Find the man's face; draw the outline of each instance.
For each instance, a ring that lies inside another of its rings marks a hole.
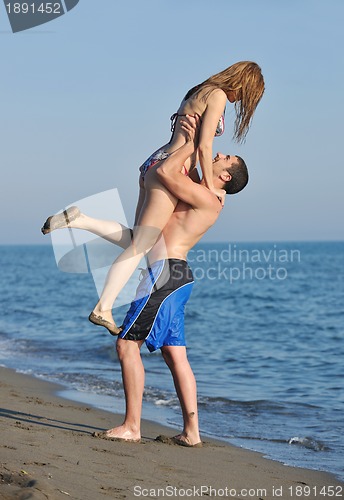
[[[213,167],[220,168],[221,170],[223,169],[227,169],[237,162],[238,161],[236,156],[234,155],[225,155],[221,153],[218,152],[214,158],[213,161]]]

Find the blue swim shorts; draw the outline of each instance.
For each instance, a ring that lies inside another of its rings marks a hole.
[[[164,346],[185,346],[184,323],[184,311],[185,305],[190,296],[194,282],[192,272],[185,260],[175,259],[158,260],[145,270],[143,277],[136,291],[136,297],[132,302],[122,325],[123,329],[119,337],[128,340],[145,340],[148,350],[152,352]]]

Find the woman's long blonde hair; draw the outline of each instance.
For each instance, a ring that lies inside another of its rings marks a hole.
[[[238,99],[235,104],[236,119],[234,125],[234,131],[233,138],[239,143],[244,141],[249,129],[251,121],[257,106],[265,90],[264,79],[259,65],[254,62],[248,61],[242,61],[234,64],[222,71],[212,76],[197,86],[192,88],[186,95],[185,100],[194,94],[198,94],[201,89],[205,87],[211,87],[209,91],[205,93],[202,99],[207,97],[214,88],[221,88],[224,92],[235,91],[239,93]]]

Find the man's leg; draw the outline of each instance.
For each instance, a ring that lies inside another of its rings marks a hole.
[[[172,374],[177,394],[181,405],[184,423],[183,432],[177,438],[183,441],[190,445],[195,445],[201,441],[199,433],[198,421],[197,398],[197,391],[195,378],[187,357],[185,346],[165,346],[161,348],[164,359]]]
[[[109,438],[113,437],[128,440],[139,440],[141,437],[140,428],[143,392],[144,388],[144,368],[141,358],[140,351],[143,341],[136,341],[126,340],[119,338],[117,341],[117,352],[121,366],[126,405],[126,412],[124,421],[122,425],[108,430],[106,434]]]

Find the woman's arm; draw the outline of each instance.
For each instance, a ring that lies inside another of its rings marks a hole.
[[[212,156],[212,146],[214,137],[219,120],[224,111],[227,99],[225,92],[220,89],[215,89],[208,98],[206,109],[202,117],[202,123],[200,132],[198,152],[199,156],[199,160],[205,184],[211,191],[216,192],[213,183]]]
[[[135,213],[135,217],[134,226],[136,226],[139,219],[139,218],[144,201],[145,197],[145,193],[144,182],[140,174],[139,183],[139,195],[136,209]]]

